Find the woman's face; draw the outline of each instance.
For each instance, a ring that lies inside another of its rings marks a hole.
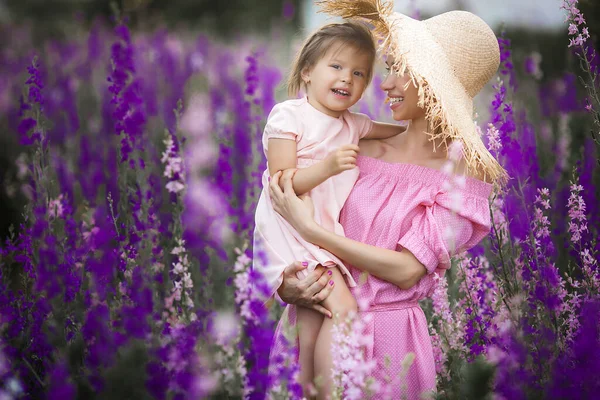
[[[380,85],[381,89],[387,92],[388,97],[393,119],[398,121],[405,120],[412,120],[425,117],[425,113],[423,109],[417,106],[418,100],[418,89],[411,81],[409,75],[406,73],[400,76],[397,75],[393,69],[394,59],[388,56],[386,62],[389,73]]]

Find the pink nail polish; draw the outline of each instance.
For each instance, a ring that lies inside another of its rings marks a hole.
[[[271,178],[269,175],[268,180],[270,183]]]
[[[330,270],[327,271],[328,275],[332,276],[330,275],[332,275],[332,271]]]
[[[303,267],[304,266],[308,266],[308,262],[302,262]]]
[[[334,281],[332,280],[330,280],[329,283],[329,285],[333,286],[334,285]]]

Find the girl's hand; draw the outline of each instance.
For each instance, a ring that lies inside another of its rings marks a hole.
[[[269,191],[274,210],[282,216],[304,239],[309,240],[308,237],[313,229],[318,226],[314,220],[314,207],[310,196],[306,195],[299,197],[295,194],[292,183],[293,170],[286,170],[285,172],[279,171],[271,178],[269,186]],[[280,186],[280,178],[283,191]]]
[[[327,170],[330,174],[330,176],[334,176],[344,171],[352,169],[356,167],[356,160],[359,150],[359,146],[351,144],[341,146],[336,150],[330,153],[324,160]]]

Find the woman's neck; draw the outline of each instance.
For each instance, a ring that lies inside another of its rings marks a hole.
[[[411,120],[405,132],[387,139],[382,139],[380,143],[384,143],[390,147],[382,146],[370,146],[371,142],[380,142],[378,141],[368,141],[361,142],[361,154],[382,159],[389,162],[408,163],[426,166],[435,169],[441,168],[441,163],[447,158],[447,152],[445,146],[437,147],[435,152],[428,131],[428,123],[424,120]]]
[[[410,120],[404,135],[405,145],[415,149],[426,146],[429,142],[428,128],[428,124],[426,120],[421,118],[419,119]]]
[[[403,136],[403,146],[411,153],[420,156],[427,156],[433,154],[433,144],[430,139],[429,122],[423,118],[418,118],[410,121]],[[438,150],[436,155],[439,156]],[[439,149],[439,146],[435,147]]]

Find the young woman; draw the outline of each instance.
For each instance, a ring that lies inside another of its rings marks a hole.
[[[325,12],[344,17],[369,19],[386,48],[389,74],[380,87],[387,92],[393,119],[410,121],[405,132],[393,138],[359,142],[360,154],[357,159],[360,175],[341,213],[340,221],[345,231],[345,238],[314,224],[310,197],[296,197],[291,187],[291,173],[283,176],[283,192],[280,188],[281,172],[271,178],[270,195],[274,207],[304,239],[327,250],[346,262],[356,282],[364,271],[368,273],[365,282],[352,290],[360,304],[369,304],[360,317],[368,315],[366,356],[378,363],[373,375],[381,385],[392,384],[391,398],[418,398],[424,392],[435,390],[435,367],[425,316],[417,302],[432,293],[435,284],[434,273],[442,274],[450,265],[450,256],[475,246],[490,230],[488,199],[494,182],[502,182],[507,174],[483,145],[472,120],[473,106],[472,99],[496,72],[499,64],[499,48],[495,35],[483,21],[471,13],[458,11],[446,13],[424,21],[417,21],[398,13],[376,0],[361,1],[323,1]],[[448,158],[448,147],[455,141],[462,145],[463,157],[455,172],[466,175],[463,186],[457,189],[462,197],[462,208],[453,211],[453,198],[446,188],[447,174],[441,171]],[[285,274],[282,286],[288,294],[319,290],[320,283],[314,281],[319,272],[309,275],[311,285]],[[288,306],[276,333],[272,354],[276,355],[284,344],[283,334],[289,324],[295,324],[295,307]],[[409,353],[414,353],[414,360],[402,382],[402,362]],[[318,296],[325,297],[329,292],[322,292]]]

